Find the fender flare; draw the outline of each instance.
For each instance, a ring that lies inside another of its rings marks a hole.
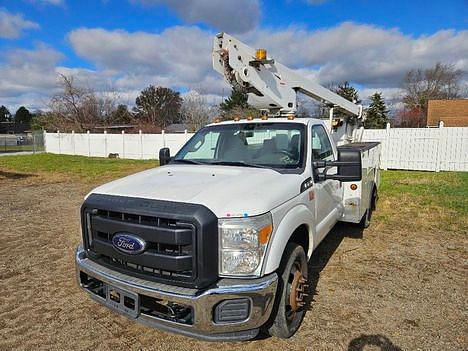
[[[298,205],[289,210],[281,219],[278,226],[270,240],[265,257],[263,270],[263,274],[268,274],[277,270],[280,264],[283,253],[289,240],[296,229],[302,225],[306,225],[308,230],[309,240],[309,248],[307,253],[307,258],[309,258],[315,246],[314,236],[315,237],[313,222],[314,215],[304,204],[298,204]]]

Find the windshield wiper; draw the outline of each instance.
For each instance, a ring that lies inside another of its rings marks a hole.
[[[263,166],[261,165],[248,163],[241,161],[218,161],[214,162],[210,162],[209,164],[214,165],[218,165],[237,166],[249,167],[258,168],[271,168],[269,167]]]
[[[197,164],[195,165],[207,164],[202,162],[192,160],[190,159],[173,159],[175,160],[171,160],[174,162],[190,164]]]

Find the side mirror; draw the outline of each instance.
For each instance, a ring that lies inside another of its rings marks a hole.
[[[338,161],[313,161],[313,172],[315,181],[322,181],[328,179],[343,181],[358,181],[362,180],[362,171],[361,154],[360,150],[345,148],[338,148]],[[337,174],[330,175],[326,173],[333,167],[337,167]],[[325,168],[321,173],[319,168]]]
[[[159,152],[159,160],[160,166],[163,166],[169,163],[171,158],[170,155],[170,149],[168,148],[161,148]]]

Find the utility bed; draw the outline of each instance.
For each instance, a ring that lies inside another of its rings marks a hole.
[[[379,142],[356,142],[339,146],[337,150],[346,149],[350,149],[359,150],[361,154],[362,180],[357,182],[342,182],[343,194],[343,203],[344,209],[341,221],[355,223],[359,223],[362,219],[366,212],[372,205],[372,199],[374,184],[377,189],[379,187],[380,179],[379,173],[381,145]]]

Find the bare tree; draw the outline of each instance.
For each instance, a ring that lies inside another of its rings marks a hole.
[[[425,113],[422,109],[418,108],[414,108],[408,109],[409,108],[404,108],[396,112],[395,117],[393,122],[395,127],[406,128],[418,128],[425,127],[426,123],[426,117]]]
[[[439,62],[434,67],[426,69],[418,69],[409,71],[406,75],[403,84],[403,88],[405,92],[403,99],[406,108],[409,110],[419,109],[426,112],[428,100],[435,99],[457,99],[461,90],[460,83],[463,73],[462,71],[455,69],[454,65],[448,64],[443,64]]]
[[[83,130],[91,128],[103,123],[107,117],[111,115],[115,108],[117,98],[111,94],[99,96],[91,89],[77,84],[74,76],[66,76],[60,73],[59,78],[59,83],[61,90],[51,98],[49,105],[54,122],[57,128]]]
[[[119,93],[112,86],[108,86],[104,92],[96,93],[95,94],[99,117],[100,120],[111,124],[114,123],[112,119],[119,105],[118,104],[121,98]],[[89,90],[92,91],[92,89]]]
[[[296,116],[303,118],[310,118],[310,117],[322,119],[324,118],[328,118],[328,114],[329,108],[323,103],[311,98],[308,96],[298,91],[296,102],[297,102],[297,109]]]
[[[187,124],[191,131],[195,131],[199,129],[211,121],[218,111],[214,106],[210,106],[207,102],[205,97],[196,91],[191,91],[184,97],[183,102],[181,108],[181,113],[183,122]]]

